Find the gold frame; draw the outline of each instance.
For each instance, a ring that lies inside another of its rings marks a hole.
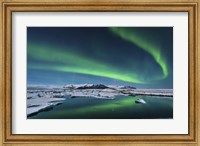
[[[1,31],[0,38],[0,90],[1,95],[0,102],[0,145],[8,146],[23,145],[51,145],[49,146],[57,145],[61,146],[66,145],[97,145],[95,144],[104,145],[125,145],[148,146],[160,145],[163,146],[168,146],[172,145],[177,146],[200,146],[200,116],[199,77],[200,59],[199,50],[200,42],[198,39],[198,35],[200,35],[200,24],[198,19],[200,15],[200,0],[143,0],[139,1],[135,0],[110,0],[108,1],[104,0],[100,1],[90,0],[17,0],[0,0],[0,33]],[[13,135],[11,132],[12,128],[11,123],[12,119],[11,118],[12,82],[11,74],[12,68],[11,61],[12,57],[11,38],[12,12],[16,12],[19,11],[94,11],[136,11],[159,12],[163,11],[168,12],[179,12],[186,11],[189,15],[189,88],[189,134],[185,135],[132,135]]]

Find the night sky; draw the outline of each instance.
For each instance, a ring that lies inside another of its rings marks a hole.
[[[173,27],[27,27],[27,77],[28,85],[38,84],[47,85],[81,84],[94,84],[117,85],[130,85],[139,88],[173,88]]]

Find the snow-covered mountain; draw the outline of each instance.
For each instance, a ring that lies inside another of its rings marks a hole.
[[[88,85],[81,86],[76,89],[103,89],[110,88],[102,84],[95,84],[97,85],[93,84],[90,85],[86,84]]]
[[[114,89],[112,88],[117,89],[136,89],[135,87],[131,86],[116,86],[110,85],[96,84],[71,84],[69,85],[64,85],[63,88],[68,89],[105,89],[110,88]]]

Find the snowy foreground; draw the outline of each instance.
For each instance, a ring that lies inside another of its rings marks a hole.
[[[173,98],[173,89],[136,89],[135,87],[127,86],[110,86],[104,85],[98,84],[100,85],[88,84],[82,84],[80,85],[76,85],[54,86],[40,86],[36,85],[28,86],[27,97],[27,116],[31,116],[36,114],[42,111],[45,111],[53,109],[53,107],[63,103],[63,102],[66,98],[63,96],[70,96],[71,98],[82,97],[100,98],[103,99],[112,99],[117,98],[115,97],[119,95],[128,96],[135,96],[140,95],[153,96]]]

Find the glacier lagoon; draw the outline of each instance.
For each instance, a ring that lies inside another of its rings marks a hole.
[[[95,98],[78,96],[73,97],[71,96],[64,96],[65,100],[62,100],[62,104],[55,106],[48,110],[45,110],[34,115],[28,117],[28,119],[173,119],[173,98],[169,97],[161,96],[149,96],[143,95],[129,96],[119,95],[112,99],[99,98]],[[134,102],[139,99],[143,99],[146,103],[144,104]],[[51,101],[51,103],[56,103],[59,101]]]
[[[112,85],[92,84],[81,84],[77,85],[51,86],[29,86],[27,89],[27,118],[30,119],[169,119],[173,118],[173,89],[137,89],[131,86],[116,86]]]

